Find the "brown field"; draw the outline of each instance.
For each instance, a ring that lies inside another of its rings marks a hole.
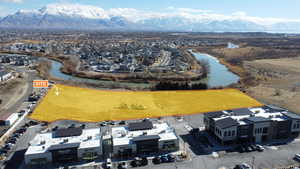
[[[253,73],[257,78],[261,79],[261,83],[257,86],[248,88],[247,93],[262,102],[271,104],[275,104],[286,108],[290,110],[295,112],[300,113],[300,57],[296,58],[269,59],[257,60],[244,63],[245,69]]]

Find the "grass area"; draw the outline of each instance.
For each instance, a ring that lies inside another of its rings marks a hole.
[[[238,108],[261,106],[260,103],[241,92],[234,89],[212,90],[173,91],[157,91],[153,92],[149,91],[118,91],[98,90],[85,88],[81,88],[62,85],[56,85],[56,87],[52,87],[44,98],[37,107],[30,117],[35,120],[52,122],[58,120],[71,120],[91,122],[96,122],[108,120],[124,120],[167,116],[186,115],[200,113]],[[59,95],[55,95],[57,90],[59,91]]]

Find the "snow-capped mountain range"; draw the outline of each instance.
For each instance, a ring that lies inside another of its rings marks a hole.
[[[71,29],[94,30],[130,30],[141,31],[145,30],[152,31],[183,31],[206,32],[275,32],[296,33],[300,33],[300,19],[296,20],[277,18],[269,18],[251,17],[242,12],[237,12],[230,15],[222,15],[211,11],[186,8],[178,8],[170,7],[164,12],[159,12],[143,11],[130,8],[114,8],[107,10],[94,6],[74,4],[51,4],[37,10],[21,10],[15,13],[2,18],[0,18],[0,28],[21,28],[58,29]]]

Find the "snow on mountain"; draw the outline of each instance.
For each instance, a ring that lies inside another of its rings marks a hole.
[[[109,19],[109,17],[105,11],[104,9],[92,6],[87,5],[71,4],[50,4],[45,7],[41,8],[39,11],[41,14],[56,15],[74,17],[79,17],[93,19]]]
[[[300,32],[300,20],[291,20],[279,18],[265,18],[248,16],[245,12],[236,12],[230,15],[224,15],[206,10],[183,8],[178,8],[170,7],[164,12],[143,11],[131,8],[114,8],[107,10],[97,7],[88,5],[72,4],[50,4],[38,10],[21,10],[13,14],[7,16],[0,19],[0,27],[27,28],[39,28],[46,29],[50,28],[71,29],[91,29],[100,30],[104,29],[113,30],[142,30],[165,31],[197,31],[240,32],[261,32],[265,31],[276,32]]]

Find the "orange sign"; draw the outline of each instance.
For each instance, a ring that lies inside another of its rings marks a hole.
[[[33,87],[36,88],[48,88],[48,80],[34,80],[33,83]]]

